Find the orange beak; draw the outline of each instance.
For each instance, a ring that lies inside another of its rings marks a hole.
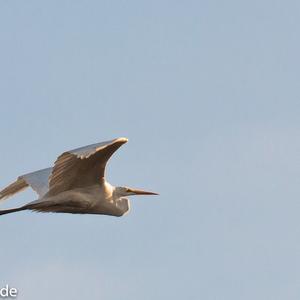
[[[136,195],[159,195],[158,193],[150,192],[142,190],[134,189],[130,189],[130,193],[131,192]]]

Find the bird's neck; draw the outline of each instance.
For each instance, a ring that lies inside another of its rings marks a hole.
[[[113,186],[108,182],[104,180],[102,185],[103,191],[105,195],[106,200],[107,199],[111,199],[115,197],[114,196],[115,187]]]
[[[130,210],[130,203],[128,199],[126,198],[124,198],[124,196],[119,188],[114,186],[107,182],[105,182],[104,187],[106,191],[107,194],[110,195],[110,201],[112,201],[116,208],[119,210],[121,216],[122,215],[126,213]]]

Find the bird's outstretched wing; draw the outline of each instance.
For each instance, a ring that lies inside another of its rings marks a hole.
[[[29,186],[38,194],[40,198],[44,196],[48,191],[49,187],[48,186],[49,177],[52,171],[52,168],[46,168],[48,169],[44,169],[27,174],[18,177],[17,180],[5,188],[1,191],[0,192],[0,200],[3,200],[19,192],[20,192]]]
[[[100,182],[100,180],[104,178],[105,167],[107,162],[114,152],[122,145],[128,141],[126,138],[120,138],[109,141],[95,144],[65,152],[59,156],[55,163],[49,182],[49,191],[47,196],[53,196],[65,191],[77,188],[80,188],[93,185]]]

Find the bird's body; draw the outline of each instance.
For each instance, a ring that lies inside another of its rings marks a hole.
[[[113,153],[123,144],[128,141],[124,137],[110,141],[96,144],[65,152],[55,162],[54,167],[41,170],[21,176],[13,183],[0,192],[0,200],[8,197],[30,186],[39,194],[39,198],[21,207],[0,211],[0,215],[25,210],[31,210],[41,212],[52,212],[82,214],[97,214],[117,216],[121,216],[128,212],[130,207],[129,201],[125,196],[136,195],[155,195],[156,193],[149,192],[123,187],[114,187],[105,180],[104,174],[106,163]]]
[[[115,188],[105,181],[103,184],[98,184],[84,188],[79,188],[66,191],[54,196],[49,196],[45,195],[42,199],[31,202],[27,207],[40,212],[57,212],[66,213],[89,214],[100,214],[117,216],[121,216],[129,210],[129,200],[126,198],[116,196],[114,192]]]

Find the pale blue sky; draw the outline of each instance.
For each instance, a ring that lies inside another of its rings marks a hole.
[[[0,95],[1,107],[0,130],[1,137],[0,186],[5,186],[21,174],[49,166],[62,151],[121,136],[129,137],[129,143],[122,147],[109,163],[108,178],[112,184],[144,188],[160,192],[160,197],[132,198],[132,212],[123,218],[58,214],[38,214],[27,212],[1,217],[0,285],[7,283],[18,288],[20,300],[84,299],[127,300],[203,299],[208,300],[300,300],[300,121],[299,63],[300,43],[300,1],[233,1],[32,1],[0,0]],[[32,192],[27,192],[6,203],[11,206],[36,198]]]

